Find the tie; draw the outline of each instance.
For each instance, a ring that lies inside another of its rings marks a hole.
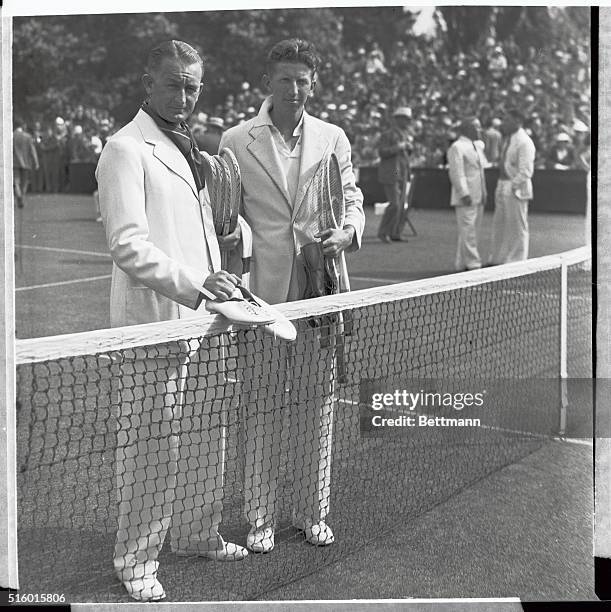
[[[145,112],[153,119],[162,132],[168,136],[186,158],[192,173],[198,192],[205,186],[205,180],[202,167],[203,159],[192,134],[186,123],[172,124],[166,121],[162,118],[145,102],[141,108]]]

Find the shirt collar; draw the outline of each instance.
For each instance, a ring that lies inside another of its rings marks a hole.
[[[273,107],[272,98],[270,95],[263,103],[260,110],[258,118],[259,118],[258,125],[267,125],[277,129],[272,120],[270,114]],[[296,137],[301,135],[303,130],[303,124],[306,113],[305,108],[298,123],[294,130],[292,135]]]

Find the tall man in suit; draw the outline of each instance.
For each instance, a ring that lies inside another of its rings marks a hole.
[[[308,284],[301,248],[305,245],[320,239],[325,257],[336,257],[360,247],[364,223],[361,191],[356,187],[348,139],[342,129],[311,116],[304,108],[308,98],[314,95],[319,58],[312,44],[299,38],[280,41],[269,51],[263,83],[271,94],[263,103],[256,117],[225,132],[220,146],[231,148],[238,160],[242,176],[243,214],[253,232],[253,264],[251,279],[253,292],[272,304],[303,299]],[[334,368],[332,349],[324,346],[307,325],[298,327],[298,339],[290,354],[284,345],[258,355],[251,343],[246,343],[248,362],[262,360],[256,376],[251,367],[244,369],[243,395],[246,400],[246,450],[245,515],[251,526],[246,546],[257,553],[273,550],[281,434],[287,382],[290,390],[290,457],[294,478],[292,495],[293,525],[304,533],[307,542],[320,547],[334,542],[334,534],[324,519],[329,511]],[[315,235],[311,229],[314,212],[311,202],[317,168],[334,152],[339,162],[346,203],[346,218],[343,228],[327,230]],[[342,277],[348,278],[342,257]]]
[[[383,242],[402,241],[401,233],[405,224],[405,205],[407,194],[407,185],[410,179],[409,156],[412,150],[412,140],[407,130],[412,116],[411,109],[407,107],[398,107],[393,114],[393,126],[381,135],[378,145],[378,151],[380,158],[378,169],[378,180],[383,185],[389,204],[384,213],[378,229],[378,236]]]
[[[451,186],[451,205],[455,210],[458,229],[458,240],[455,264],[456,271],[471,270],[481,268],[482,264],[478,248],[478,239],[486,197],[486,187],[484,169],[486,162],[483,150],[484,145],[481,139],[481,123],[476,117],[466,117],[459,126],[459,137],[450,147],[447,154],[449,175]]]
[[[111,326],[119,326],[187,318],[204,313],[205,299],[228,300],[240,279],[220,268],[220,257],[207,190],[197,169],[202,160],[185,123],[201,93],[203,64],[198,52],[182,41],[169,41],[156,46],[148,55],[146,74],[141,78],[148,97],[132,121],[109,139],[101,155],[97,170],[101,213],[113,262],[111,293]],[[225,432],[220,407],[213,402],[214,390],[201,386],[187,391],[187,378],[200,361],[210,361],[208,353],[193,340],[160,347],[157,356],[122,362],[121,371],[116,460],[119,502],[118,530],[114,553],[115,572],[133,599],[152,602],[166,596],[157,578],[158,556],[169,528],[172,536],[172,551],[179,555],[197,555],[219,560],[239,560],[248,553],[244,548],[224,541],[217,530],[221,519]],[[183,431],[185,423],[199,423],[199,427]]]
[[[25,131],[25,124],[22,120],[17,120],[17,126],[13,134],[13,183],[14,195],[18,208],[23,208],[30,181],[31,173],[39,170],[39,162],[34,139],[30,134]]]
[[[499,178],[495,192],[495,210],[493,218],[493,237],[490,261],[492,265],[524,260],[528,258],[529,239],[528,214],[528,204],[533,196],[532,176],[534,172],[535,146],[532,140],[523,128],[523,116],[518,109],[510,109],[505,112],[501,128],[504,138],[499,167]]]

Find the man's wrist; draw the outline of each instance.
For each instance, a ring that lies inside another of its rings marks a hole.
[[[354,226],[350,225],[346,225],[342,228],[347,234],[348,242],[348,246],[352,244],[354,240],[354,238],[356,234],[356,229]]]
[[[217,299],[215,295],[210,291],[203,286],[200,288],[200,292],[205,298],[206,299],[215,300]]]

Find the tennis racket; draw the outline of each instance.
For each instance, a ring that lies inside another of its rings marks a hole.
[[[210,170],[208,186],[215,230],[216,234],[220,236],[225,236],[233,232],[237,226],[241,195],[241,178],[238,163],[233,152],[225,148],[218,155],[206,156]],[[228,255],[226,251],[221,252],[221,269],[227,269]]]
[[[325,164],[325,179],[322,192],[321,231],[332,229],[342,229],[345,221],[345,203],[340,166],[335,153],[331,153]],[[345,330],[343,313],[339,311],[335,327],[337,374],[339,383],[344,385],[347,381],[347,376],[345,360],[345,353],[344,334]],[[345,273],[344,255],[342,251],[338,257],[328,259],[329,272],[333,278],[332,294],[339,294],[342,289],[346,290],[347,275]]]

